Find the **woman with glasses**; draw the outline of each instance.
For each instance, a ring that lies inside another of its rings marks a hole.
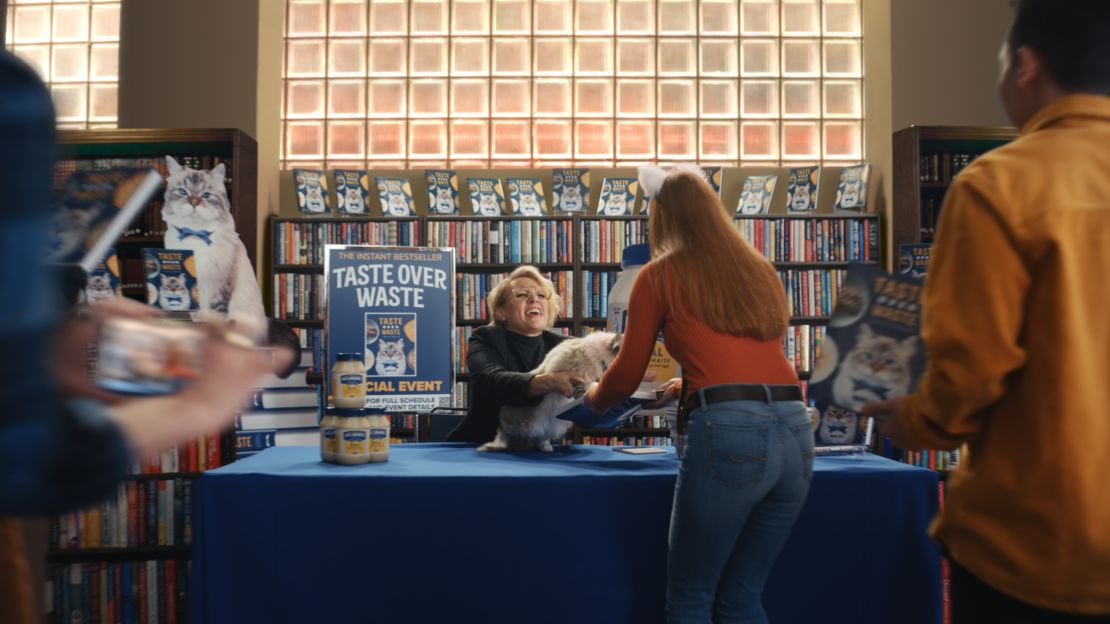
[[[586,403],[601,412],[627,399],[640,383],[661,330],[667,350],[681,364],[685,381],[679,411],[679,430],[686,426],[687,440],[675,489],[669,539],[666,602],[667,621],[672,623],[767,622],[760,598],[765,581],[807,496],[812,469],[813,437],[794,368],[784,355],[782,339],[789,325],[785,292],[772,265],[735,230],[723,205],[694,166],[664,171],[655,166],[640,170],[640,185],[651,198],[648,227],[653,259],[640,270],[630,295],[626,328],[620,352],[599,383],[586,393]]]
[[[467,367],[469,378],[469,408],[467,416],[448,436],[447,440],[480,444],[494,440],[499,423],[498,416],[501,405],[519,405],[538,404],[545,393],[558,392],[568,397],[573,395],[575,386],[588,382],[579,375],[565,372],[534,375],[530,372],[540,364],[549,350],[567,337],[549,330],[561,310],[561,298],[555,291],[553,284],[534,267],[525,265],[518,268],[489,292],[486,298],[490,324],[475,329],[468,342]]]

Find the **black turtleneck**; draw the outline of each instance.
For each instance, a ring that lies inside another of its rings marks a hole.
[[[511,363],[511,367],[522,372],[533,370],[539,366],[545,355],[544,343],[542,334],[534,336],[526,336],[506,330],[510,359],[515,360]]]

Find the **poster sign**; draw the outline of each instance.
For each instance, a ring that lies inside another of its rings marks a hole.
[[[449,405],[454,384],[453,356],[455,261],[453,248],[439,248],[327,245],[325,253],[326,307],[325,331],[329,374],[338,353],[358,353],[366,366],[367,407],[384,408],[391,412],[425,411],[437,406]]]

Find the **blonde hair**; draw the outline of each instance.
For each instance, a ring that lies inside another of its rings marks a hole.
[[[561,311],[562,303],[562,298],[556,291],[553,283],[539,272],[536,267],[529,265],[522,265],[511,272],[505,279],[500,282],[487,294],[486,301],[490,325],[504,325],[503,321],[498,323],[496,316],[496,309],[505,305],[511,293],[511,284],[514,279],[525,278],[535,281],[548,296],[547,315],[546,328],[550,329]]]
[[[738,232],[717,195],[701,177],[687,172],[673,172],[666,177],[651,204],[649,214],[649,239],[655,260],[665,270],[656,272],[656,288],[663,293],[672,310],[685,311],[718,332],[764,340],[783,337],[788,327],[789,312],[783,286],[772,264],[765,258]]]

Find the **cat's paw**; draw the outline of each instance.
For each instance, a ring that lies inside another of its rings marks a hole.
[[[491,441],[480,446],[476,450],[479,452],[499,452],[507,450],[507,447],[503,444],[499,443],[495,441]]]
[[[545,440],[537,445],[537,450],[541,452],[547,453],[551,453],[554,449],[550,441]]]

